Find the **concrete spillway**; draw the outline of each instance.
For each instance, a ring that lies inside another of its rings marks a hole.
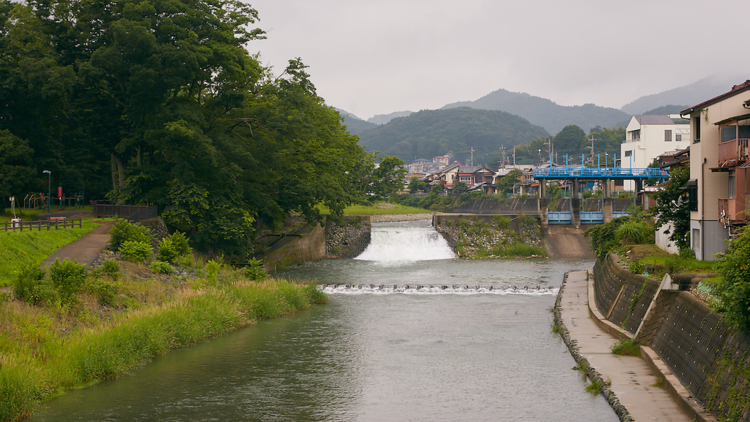
[[[409,262],[432,260],[451,259],[456,257],[446,240],[432,227],[428,226],[429,221],[425,220],[422,226],[415,226],[416,222],[412,222],[408,225],[393,226],[392,222],[389,226],[381,226],[373,224],[370,244],[362,254],[354,259],[360,260],[382,262],[388,263]]]

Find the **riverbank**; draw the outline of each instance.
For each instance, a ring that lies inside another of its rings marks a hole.
[[[555,324],[560,328],[560,333],[574,358],[592,382],[598,385],[597,389],[607,400],[621,421],[639,421],[643,420],[687,422],[691,420],[672,399],[670,395],[663,386],[664,380],[659,381],[645,361],[639,357],[614,355],[610,349],[618,340],[607,331],[602,330],[592,318],[589,307],[593,289],[589,285],[589,271],[568,272],[560,289],[554,309]]]
[[[34,305],[4,296],[0,302],[0,396],[0,421],[12,421],[28,416],[40,402],[65,391],[119,376],[175,348],[184,347],[244,326],[257,320],[274,318],[307,308],[316,303],[325,303],[328,299],[314,284],[304,285],[277,279],[254,281],[243,271],[223,267],[212,261],[206,263],[194,262],[164,275],[156,268],[124,262],[117,263],[117,271],[95,271],[87,276],[81,291],[73,300],[50,299]]]

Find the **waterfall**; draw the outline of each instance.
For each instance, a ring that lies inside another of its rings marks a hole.
[[[360,260],[391,263],[451,259],[456,257],[454,253],[444,238],[432,226],[425,226],[425,222],[397,225],[392,223],[387,226],[373,225],[371,242],[364,252],[354,259]]]

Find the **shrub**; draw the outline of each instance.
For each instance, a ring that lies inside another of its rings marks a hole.
[[[210,283],[215,285],[218,281],[218,275],[222,267],[221,263],[213,260],[209,260],[206,265],[206,271],[207,277]]]
[[[50,268],[50,279],[57,290],[65,300],[71,300],[81,289],[85,280],[85,265],[66,259],[61,262],[58,257]]]
[[[247,267],[245,267],[244,272],[247,278],[251,280],[258,281],[265,279],[270,276],[264,271],[262,260],[253,258],[249,260]]]
[[[169,263],[161,261],[155,261],[150,264],[150,265],[152,272],[163,274],[171,274],[174,270],[174,269]]]
[[[167,237],[160,242],[157,257],[158,261],[168,262],[172,262],[180,255],[178,250],[175,245],[171,237]]]
[[[109,276],[112,280],[117,281],[120,275],[120,267],[116,260],[112,259],[106,259],[101,265],[99,269],[100,272],[105,274]]]
[[[32,304],[36,304],[40,302],[54,297],[54,289],[49,281],[44,280],[45,271],[41,270],[38,265],[32,264],[20,268],[14,280],[13,285],[15,297],[20,300]]]
[[[87,287],[88,291],[96,295],[101,304],[111,305],[114,304],[115,298],[118,291],[118,287],[116,283],[99,279],[92,278]]]
[[[135,241],[129,241],[122,242],[119,251],[124,260],[131,262],[140,262],[145,261],[151,258],[152,253],[151,242]]]
[[[615,231],[615,237],[618,242],[622,244],[642,244],[647,243],[653,231],[649,225],[643,220],[633,218],[618,227]]]
[[[729,246],[724,253],[717,254],[718,261],[715,265],[715,269],[722,277],[713,282],[714,294],[715,301],[711,302],[713,309],[723,314],[724,318],[732,325],[746,332],[750,332],[750,230],[744,230],[738,237],[729,242]]]
[[[192,250],[184,233],[177,231],[168,237],[171,241],[179,256],[190,254]]]
[[[616,231],[619,227],[632,219],[632,217],[619,217],[606,224],[598,225],[585,231],[584,236],[591,238],[591,248],[595,255],[600,259],[605,257],[612,251],[621,246],[615,235]]]
[[[150,229],[137,223],[132,223],[124,219],[113,226],[109,233],[111,237],[109,243],[111,248],[115,251],[120,251],[120,249],[124,243],[129,241],[134,242],[141,242],[151,244],[152,240],[152,234]]]

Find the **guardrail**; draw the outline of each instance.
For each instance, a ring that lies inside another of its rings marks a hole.
[[[40,231],[45,227],[48,232],[53,226],[56,230],[61,228],[64,229],[77,227],[82,228],[82,219],[75,220],[68,220],[64,217],[51,217],[51,220],[40,220],[24,222],[8,222],[0,223],[0,230],[9,231],[16,231],[23,232],[24,230],[29,231],[37,230]]]

